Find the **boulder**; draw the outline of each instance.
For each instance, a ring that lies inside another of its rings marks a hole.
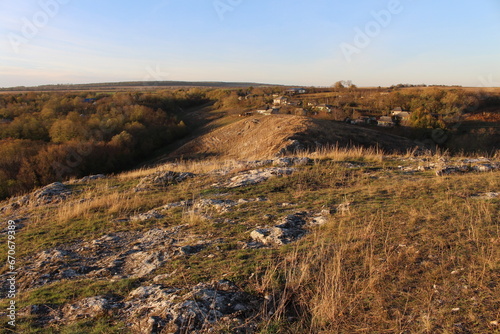
[[[156,210],[152,210],[150,211],[145,213],[141,213],[130,218],[133,221],[140,221],[142,222],[155,219],[161,219],[165,217],[157,211]]]
[[[488,192],[486,193],[479,193],[471,196],[472,198],[487,199],[492,199],[499,198],[500,196],[500,192]]]
[[[279,221],[279,224],[272,227],[263,228],[259,228],[251,232],[250,237],[255,241],[265,245],[282,245],[290,243],[304,236],[308,232],[303,227],[307,223],[305,219],[306,218],[304,213],[296,213],[296,214],[288,216]]]
[[[118,308],[122,306],[122,304],[102,296],[98,296],[94,297],[86,298],[77,302],[73,304],[68,304],[63,307],[62,311],[64,315],[64,322],[72,322],[84,319],[92,318],[96,318],[106,314],[109,310]]]
[[[282,167],[303,166],[309,165],[313,163],[313,160],[309,158],[305,157],[301,158],[295,157],[284,157],[273,161],[273,165],[275,166]]]
[[[226,182],[212,185],[216,187],[235,188],[247,186],[254,185],[264,182],[273,177],[279,177],[292,174],[297,170],[294,168],[290,168],[272,167],[270,168],[253,170],[245,172],[240,173],[232,178]]]
[[[179,255],[179,247],[173,247],[178,240],[172,238],[182,229],[182,226],[176,226],[167,230],[155,228],[143,233],[135,231],[122,232],[105,235],[98,239],[79,242],[65,246],[65,249],[54,249],[42,251],[28,258],[25,266],[19,268],[23,273],[18,282],[20,289],[34,288],[57,281],[64,280],[92,278],[109,278],[115,276],[123,278],[141,278],[151,274],[172,258]]]
[[[84,183],[88,183],[89,181],[93,181],[106,178],[107,177],[103,174],[98,174],[96,175],[92,175],[86,176],[80,179],[71,181],[70,183],[76,183],[74,184]]]
[[[162,251],[146,251],[142,252],[136,252],[131,254],[122,262],[123,266],[122,272],[127,274],[128,277],[133,278],[138,278],[146,276],[152,273],[157,269],[161,267],[166,261],[167,257],[166,253]]]
[[[187,245],[189,246],[184,246],[180,248],[180,251],[185,255],[192,255],[198,253],[204,249],[205,247],[205,245],[197,245],[193,246]]]
[[[157,187],[164,187],[169,185],[176,184],[183,182],[188,179],[195,177],[196,175],[192,173],[186,172],[179,172],[168,171],[164,172],[157,172],[141,179],[139,183],[136,187],[136,191],[140,191],[144,190],[153,189]]]
[[[461,165],[449,166],[441,167],[436,170],[436,175],[441,176],[455,174],[467,173],[472,172],[489,172],[500,169],[500,166],[497,164],[492,164],[494,163],[489,164],[483,163],[484,164],[472,165]]]
[[[193,287],[186,293],[180,290],[167,288],[160,285],[145,286],[138,288],[130,293],[121,312],[135,332],[152,334],[161,333],[205,333],[218,323],[225,319],[229,320],[229,324],[241,323],[256,311],[255,298],[243,292],[232,282],[224,280],[210,284],[201,283]]]
[[[440,168],[436,170],[436,175],[438,176],[451,175],[449,174],[465,173],[473,170],[471,167],[466,165],[461,165],[459,166],[448,166]]]
[[[64,184],[59,182],[55,182],[40,189],[36,191],[32,194],[28,200],[30,204],[37,206],[53,203],[61,202],[67,199],[73,192]]]
[[[223,213],[231,211],[231,208],[237,205],[238,204],[234,201],[230,200],[212,199],[202,199],[195,201],[193,205],[193,208],[199,210],[213,209],[219,213]]]
[[[481,164],[473,167],[474,171],[481,172],[490,172],[494,170],[495,168],[495,166],[490,164]]]

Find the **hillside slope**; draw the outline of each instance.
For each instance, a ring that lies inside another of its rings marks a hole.
[[[11,333],[13,329],[7,322],[8,308],[14,300],[18,333],[327,333],[498,333],[500,297],[500,236],[498,228],[500,205],[500,161],[496,158],[452,158],[444,156],[385,156],[372,150],[336,150],[317,153],[313,159],[293,156],[260,161],[183,161],[113,176],[99,175],[64,183],[54,183],[27,195],[0,203],[0,258],[4,264],[14,235],[16,260],[10,268],[3,266],[0,272],[2,281],[0,307],[0,333]],[[8,297],[13,288],[7,279],[14,279],[16,295]]]
[[[294,151],[307,149],[312,150],[324,146],[335,146],[346,147],[351,146],[378,147],[387,152],[399,151],[404,152],[416,146],[413,142],[406,138],[392,135],[369,129],[332,121],[318,120],[300,116],[287,115],[264,116],[248,117],[203,135],[189,142],[172,153],[169,157],[178,157],[182,156],[188,158],[195,157],[200,158],[214,156],[221,158],[242,159],[258,159],[276,156],[282,153],[293,153]]]

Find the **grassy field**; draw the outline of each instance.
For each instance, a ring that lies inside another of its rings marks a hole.
[[[31,218],[18,234],[18,257],[27,260],[35,253],[121,231],[147,231],[152,228],[186,225],[185,234],[207,240],[222,239],[190,257],[173,259],[148,277],[115,281],[79,279],[58,281],[38,288],[21,291],[19,306],[50,304],[54,309],[86,297],[111,294],[124,297],[135,287],[146,284],[155,276],[175,272],[161,281],[163,285],[181,288],[222,278],[231,280],[250,293],[264,298],[259,319],[259,332],[264,333],[499,333],[500,305],[500,250],[499,199],[475,195],[499,191],[499,172],[461,174],[438,177],[433,170],[406,172],[404,168],[426,163],[457,159],[439,155],[420,157],[417,163],[410,152],[407,156],[387,156],[376,150],[335,148],[314,154],[303,153],[314,158],[315,164],[302,167],[291,176],[271,179],[258,185],[231,189],[222,189],[211,186],[221,177],[209,172],[237,166],[233,160],[185,161],[152,169],[143,169],[88,183],[71,185],[74,196],[60,204],[24,208],[22,212],[3,212],[6,217],[15,214]],[[302,240],[280,247],[245,250],[241,245],[249,240],[249,232],[263,224],[263,214],[279,217],[297,212],[334,208],[343,203],[350,203],[349,209],[331,215],[327,224],[314,228]],[[235,200],[264,196],[268,201],[247,203],[224,213],[208,209],[203,212],[178,208],[169,209],[165,218],[143,222],[119,222],[121,218],[183,200],[212,198]],[[29,317],[20,320],[19,329],[24,333],[100,333],[127,332],[120,320],[111,316],[91,322],[53,325],[38,329]],[[174,170],[202,175],[179,184],[138,193],[134,189],[140,179],[160,170]],[[2,243],[1,255],[7,253]],[[243,171],[240,167],[229,175]]]

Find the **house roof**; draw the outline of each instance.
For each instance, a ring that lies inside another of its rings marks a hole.
[[[402,117],[408,117],[412,114],[409,112],[404,111],[399,113],[398,112],[397,116]]]

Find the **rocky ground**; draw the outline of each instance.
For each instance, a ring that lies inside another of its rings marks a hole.
[[[83,298],[76,296],[62,303],[41,303],[26,305],[19,311],[19,316],[31,319],[31,326],[45,328],[64,325],[105,316],[119,321],[129,330],[135,333],[194,333],[217,332],[252,333],[258,330],[267,296],[250,291],[223,277],[206,282],[171,286],[164,283],[177,272],[162,272],[168,264],[196,257],[201,252],[206,259],[223,256],[209,253],[223,248],[231,241],[237,249],[252,251],[281,248],[302,238],[339,215],[349,214],[351,208],[359,204],[348,200],[326,207],[304,206],[286,202],[272,202],[265,193],[254,197],[232,199],[222,195],[226,192],[264,184],[272,179],[289,177],[302,170],[323,163],[313,155],[309,157],[289,157],[258,161],[241,161],[233,164],[231,168],[202,173],[164,171],[152,173],[136,180],[131,187],[131,193],[144,194],[166,192],[171,186],[215,177],[216,182],[208,185],[205,195],[196,198],[166,203],[151,209],[135,212],[125,217],[114,218],[117,224],[146,224],[146,228],[104,233],[95,238],[86,238],[48,248],[41,246],[33,252],[27,252],[19,262],[18,287],[24,294],[57,284],[76,282],[118,282],[132,279],[137,283],[132,290],[122,294],[99,294]],[[387,163],[376,166],[362,161],[341,161],[338,165],[347,170],[363,170],[373,178],[384,178],[389,173],[411,176],[426,173],[441,177],[456,174],[496,172],[500,167],[498,162],[488,158],[458,159],[416,156],[412,157],[387,157]],[[15,220],[21,237],[22,231],[32,225],[38,210],[52,210],[68,202],[81,202],[82,186],[108,181],[111,177],[100,175],[65,183],[54,183],[32,193],[3,203],[1,211],[4,217],[1,234],[5,235],[7,231],[5,222],[9,219]],[[242,224],[237,213],[250,205],[263,208],[258,213],[260,220],[235,237],[220,236],[216,228],[211,231],[193,229],[189,223],[154,227],[154,222],[173,216],[177,212],[190,213],[211,224],[223,223],[232,226]],[[500,192],[483,192],[479,190],[470,198],[497,199]],[[265,209],[272,206],[280,209],[270,214]]]

